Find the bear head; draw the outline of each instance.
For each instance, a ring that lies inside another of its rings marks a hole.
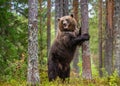
[[[68,16],[64,16],[58,19],[58,26],[60,31],[71,31],[71,32],[75,30],[77,27],[77,23],[72,14]]]

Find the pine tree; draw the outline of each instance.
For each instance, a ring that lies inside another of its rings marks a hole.
[[[102,0],[99,0],[99,22],[98,20],[99,24],[98,26],[99,30],[99,75],[102,77],[103,74],[102,73],[103,64],[102,51]]]
[[[89,41],[87,41],[83,43],[82,46],[82,62],[83,60],[82,65],[82,74],[83,78],[88,79],[92,79],[91,66],[90,54],[90,50]],[[81,22],[82,34],[87,33],[88,33],[89,28],[88,23],[88,0],[81,0],[81,4],[80,2],[81,6]]]
[[[37,20],[38,14],[38,8],[37,10],[38,5],[38,1],[36,0],[29,0],[28,3],[29,9],[29,13],[28,28],[28,36],[29,34],[28,41],[28,70],[27,81],[28,85],[34,85],[32,86],[39,84],[40,80],[39,78],[38,63],[38,18]]]
[[[114,21],[114,25],[115,33],[115,39],[114,37],[115,41],[115,69],[117,70],[119,77],[120,75],[120,20],[119,22],[120,18],[120,1],[119,0],[115,0],[114,5],[115,9],[114,7],[114,19],[113,17]]]
[[[79,71],[79,65],[78,67],[79,59],[79,48],[81,47],[78,46],[75,53],[73,61],[73,67],[74,71],[77,75],[78,77]],[[78,10],[79,4],[79,0],[73,0],[73,9],[74,17],[78,24]]]
[[[106,26],[105,33],[106,31],[105,36],[105,54],[104,61],[105,69],[108,73],[110,76],[112,73],[112,71],[113,67],[112,69],[113,65],[113,7],[114,9],[113,2],[115,1],[111,0],[106,0]]]
[[[48,0],[47,5],[48,3],[47,8],[48,12],[47,13],[47,55],[48,53],[50,48],[51,40],[51,31],[50,33],[51,29],[51,21],[50,23],[51,19],[51,0]]]

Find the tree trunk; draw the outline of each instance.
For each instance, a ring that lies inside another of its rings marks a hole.
[[[78,65],[79,61],[79,47],[77,47],[73,60],[73,70],[76,74],[77,78],[79,75],[79,73],[80,69]]]
[[[63,0],[63,4],[63,8],[60,9],[63,9],[63,14],[62,15],[64,16],[69,14],[68,6],[69,8],[68,0]],[[61,1],[62,1],[62,0],[59,0]]]
[[[69,13],[68,8],[68,0],[55,0],[55,35],[57,32],[57,27],[58,29],[57,21],[58,23],[57,19],[63,16],[68,15],[68,11]]]
[[[104,59],[105,63],[104,61],[105,69],[108,73],[110,76],[112,74],[113,60],[113,2],[115,1],[111,0],[106,0],[106,26],[105,41],[105,55]]]
[[[27,81],[28,85],[30,85],[34,86],[38,84],[39,84],[40,80],[39,78],[38,63],[38,18],[37,20],[38,14],[38,8],[37,10],[38,5],[38,1],[36,0],[29,0],[28,3],[29,9],[29,13],[28,28],[28,35],[29,33],[28,42],[28,70]]]
[[[41,66],[42,64],[43,54],[42,49],[43,51],[43,41],[42,37],[43,39],[42,28],[42,0],[39,0],[40,8],[40,28],[39,32],[40,36],[40,42],[39,40],[40,44],[40,50],[39,48],[40,52],[40,62],[39,60]]]
[[[119,0],[115,0],[115,2],[114,7],[115,5],[114,12],[114,16],[113,20],[114,18],[114,22],[115,36],[115,69],[117,70],[119,77],[120,75],[120,1]]]
[[[90,52],[89,41],[87,41],[83,43],[82,46],[82,62],[83,60],[82,65],[83,68],[81,69],[83,70],[82,74],[83,78],[88,79],[92,79],[91,67]],[[82,34],[87,33],[88,33],[89,28],[88,25],[88,0],[81,0],[81,22]]]
[[[47,10],[48,8],[47,17],[47,55],[48,57],[49,48],[50,50],[51,38],[51,31],[50,33],[51,29],[51,21],[50,23],[51,19],[51,0],[48,0]]]
[[[76,74],[77,72],[77,77],[79,73],[79,65],[78,67],[79,59],[79,45],[76,50],[76,52],[74,56],[73,63],[73,69]],[[78,24],[78,9],[79,3],[78,5],[78,0],[73,0],[73,9],[74,17],[76,20]]]
[[[55,0],[55,34],[56,36],[58,25],[57,24],[58,20],[57,20],[59,17],[60,16],[59,11],[59,6],[60,8],[59,4],[59,0]]]
[[[75,18],[77,22],[79,22],[78,17],[78,10],[79,4],[79,0],[73,0],[73,8],[74,18]]]
[[[103,74],[102,72],[103,64],[102,51],[102,0],[99,0],[99,26],[98,24],[99,32],[99,37],[98,35],[99,39],[99,74],[101,78]]]

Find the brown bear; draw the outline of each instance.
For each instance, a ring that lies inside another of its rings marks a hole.
[[[78,28],[77,27],[77,23],[73,16],[74,15],[70,15],[68,16],[64,16],[58,19],[58,30],[57,35],[51,47],[48,58],[48,75],[49,81],[55,80],[57,77],[57,76],[61,78],[64,82],[65,79],[70,77],[70,63],[72,60],[77,46],[82,44],[84,41],[89,40],[89,36],[90,35],[86,34],[81,35],[81,30],[80,32]]]

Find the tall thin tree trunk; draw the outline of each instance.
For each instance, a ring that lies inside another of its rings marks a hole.
[[[73,61],[73,67],[75,74],[76,72],[78,77],[79,71],[79,65],[78,67],[79,59],[79,46],[78,46],[75,53]],[[80,1],[76,0],[73,0],[73,9],[74,17],[76,20],[78,24],[78,8],[79,4],[77,3]]]
[[[78,17],[78,10],[79,4],[79,0],[73,0],[73,9],[74,17],[78,23],[79,20]]]
[[[47,17],[47,56],[50,48],[51,40],[51,31],[50,33],[51,29],[51,23],[50,25],[51,21],[50,23],[51,19],[51,0],[48,0],[47,10],[48,8]]]
[[[82,62],[83,60],[82,65],[83,68],[82,69],[82,74],[83,78],[88,79],[92,79],[91,66],[90,54],[90,50],[89,41],[87,41],[83,43],[82,46]],[[88,25],[88,0],[81,0],[81,24],[82,22],[81,26],[82,30],[82,34],[87,33],[88,33],[89,28]]]
[[[101,78],[103,74],[102,72],[103,64],[102,51],[102,24],[103,26],[102,21],[102,0],[99,0],[99,26],[98,24],[99,28],[98,26],[99,30],[99,37],[98,35],[99,39],[99,74]]]
[[[110,76],[112,74],[113,60],[113,2],[115,1],[111,0],[106,0],[106,26],[105,41],[105,55],[104,59],[105,63],[104,61],[105,69],[108,73]]]
[[[43,53],[42,51],[43,47],[43,43],[42,34],[43,36],[42,31],[42,0],[39,0],[40,8],[40,28],[39,32],[40,36],[40,63],[42,66]]]
[[[114,10],[114,17],[113,20],[114,18],[114,22],[115,36],[115,69],[117,70],[119,77],[120,75],[120,1],[118,0],[113,1],[115,2],[114,7],[115,5]]]
[[[57,20],[59,17],[60,16],[59,11],[59,6],[60,8],[59,4],[59,0],[55,0],[55,34],[56,36],[58,25],[57,24],[58,20]]]
[[[28,72],[27,79],[28,85],[30,85],[34,86],[38,84],[39,84],[40,81],[38,67],[38,18],[37,20],[38,14],[38,8],[37,10],[38,5],[38,1],[36,0],[29,0],[28,3],[29,9],[29,13],[28,28],[28,35],[29,33],[28,42]]]
[[[63,16],[68,15],[69,10],[68,9],[68,0],[55,0],[55,35],[57,32],[57,26],[58,28],[57,21],[58,23],[57,19]]]
[[[68,15],[69,14],[69,10],[68,9],[69,5],[68,0],[63,0],[63,9],[62,7],[63,11],[62,17],[63,16]],[[61,1],[62,1],[62,0],[61,0]]]

